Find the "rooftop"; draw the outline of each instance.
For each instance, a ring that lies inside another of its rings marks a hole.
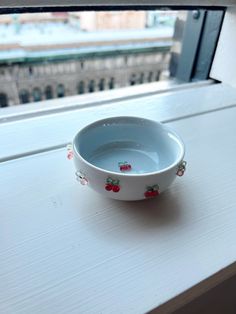
[[[58,22],[51,22],[49,23],[36,23],[20,24],[0,25],[0,45],[17,43],[22,46],[53,44],[57,44],[79,42],[108,41],[130,39],[137,39],[148,38],[150,39],[172,37],[173,35],[173,27],[160,27],[152,29],[134,30],[124,30],[102,31],[89,32],[83,31],[71,25]]]
[[[141,51],[145,52],[162,51],[169,51],[172,44],[170,40],[169,42],[158,42],[150,43],[130,44],[123,45],[103,46],[96,46],[76,48],[60,49],[41,51],[26,51],[23,49],[18,49],[7,51],[0,51],[0,63],[31,62],[40,62],[48,60],[57,60],[74,59],[88,57],[110,55],[118,54],[137,53]]]
[[[126,52],[131,50],[134,52],[141,49],[147,50],[160,49],[169,49],[171,45],[171,39],[173,35],[173,27],[160,27],[152,29],[135,30],[103,31],[90,32],[82,31],[70,24],[58,22],[48,22],[46,23],[36,23],[0,25],[0,57],[1,63],[6,62],[28,62],[51,58],[64,58],[87,55],[121,52]]]

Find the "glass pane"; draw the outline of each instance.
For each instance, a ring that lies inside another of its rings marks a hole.
[[[26,90],[20,90],[19,95],[20,99],[20,103],[24,104],[29,102],[29,92]]]
[[[7,107],[8,106],[8,102],[7,95],[4,93],[0,93],[0,107]]]
[[[48,99],[52,99],[53,97],[53,91],[51,86],[47,86],[45,89],[45,98]]]
[[[112,11],[108,12],[65,12],[14,14],[0,15],[0,107],[44,101],[50,99],[95,92],[158,81],[171,79],[169,75],[169,66],[175,28],[175,22],[179,13],[178,11]]]
[[[38,88],[34,88],[33,91],[33,99],[36,103],[37,102],[42,100],[42,94],[40,89]]]
[[[60,98],[65,96],[65,89],[63,84],[59,84],[57,87],[57,97]]]

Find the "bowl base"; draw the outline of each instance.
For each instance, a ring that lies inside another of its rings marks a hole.
[[[98,167],[106,170],[119,173],[136,174],[148,173],[157,171],[161,169],[162,167],[159,156],[157,152],[150,151],[147,147],[140,147],[140,144],[126,142],[107,144],[99,148],[99,150],[93,152],[93,155],[89,158],[89,162]]]

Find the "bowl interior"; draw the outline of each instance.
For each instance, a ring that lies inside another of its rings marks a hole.
[[[83,159],[95,166],[105,170],[119,173],[136,174],[151,173],[164,170],[182,159],[183,151],[183,144],[177,135],[161,124],[146,119],[130,117],[120,117],[118,118],[110,118],[96,122],[86,127],[79,132],[75,138],[74,143],[75,150],[80,154]]]

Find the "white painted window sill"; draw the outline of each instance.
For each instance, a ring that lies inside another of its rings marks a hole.
[[[66,111],[47,108],[45,112],[38,115],[25,111],[20,118],[10,112],[2,116],[0,144],[1,171],[0,182],[0,224],[3,231],[0,241],[0,313],[90,313],[143,313],[156,309],[158,313],[169,313],[236,273],[236,193],[235,134],[236,90],[226,85],[216,84],[147,95],[136,98],[118,99],[115,103],[107,99],[104,104],[76,107]],[[188,167],[185,177],[176,180],[169,190],[155,200],[140,202],[122,202],[106,199],[75,182],[73,164],[67,160],[65,146],[82,126],[97,119],[116,115],[133,115],[146,117],[167,123],[181,135],[185,142]]]

